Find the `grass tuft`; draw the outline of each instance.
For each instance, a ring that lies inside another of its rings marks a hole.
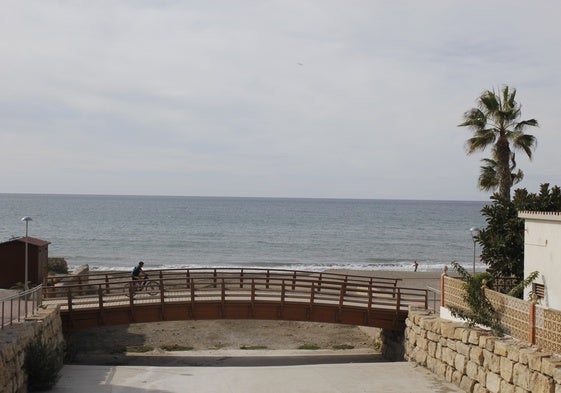
[[[321,348],[318,345],[314,344],[303,344],[298,347],[298,349],[305,350],[317,350]]]
[[[190,346],[184,346],[176,344],[167,344],[160,346],[161,349],[167,351],[190,351],[194,349],[194,347]]]
[[[146,345],[142,345],[140,346],[128,346],[126,347],[126,351],[130,353],[143,353],[151,351],[155,350],[154,349],[152,346]]]
[[[331,347],[335,350],[347,350],[354,349],[355,347],[351,345],[345,344],[338,344]]]
[[[241,344],[240,349],[245,350],[260,350],[269,348],[267,346],[259,345],[250,346],[246,345],[242,345]]]

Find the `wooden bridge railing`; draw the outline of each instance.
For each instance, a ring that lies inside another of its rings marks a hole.
[[[147,290],[136,291],[131,288],[130,273],[105,273],[84,275],[73,284],[58,286],[52,282],[44,288],[44,302],[60,304],[62,312],[72,313],[79,310],[92,309],[102,310],[119,307],[131,309],[135,307],[156,304],[167,306],[182,303],[190,304],[192,309],[197,305],[213,302],[222,305],[244,302],[252,309],[259,303],[282,307],[287,304],[303,304],[310,309],[317,306],[328,306],[336,309],[349,308],[365,310],[369,314],[374,310],[392,311],[401,316],[411,306],[428,308],[427,290],[397,287],[398,279],[326,273],[319,273],[273,269],[227,269],[172,269],[147,271],[150,280]]]
[[[281,277],[285,278],[289,276],[294,280],[304,277],[310,279],[325,280],[332,279],[336,281],[382,284],[396,287],[398,282],[402,279],[382,277],[374,277],[336,273],[303,271],[299,270],[267,269],[257,268],[194,268],[190,269],[160,269],[147,271],[151,278],[172,277],[207,277],[211,275],[215,277],[231,275],[235,277],[239,277],[241,284],[248,278],[255,277]],[[126,280],[130,278],[131,273],[122,271],[106,272],[92,272],[85,275],[62,275],[50,277],[45,281],[46,287],[50,288],[54,287],[61,283],[68,285],[77,284],[96,284],[103,283],[108,286],[117,279]]]

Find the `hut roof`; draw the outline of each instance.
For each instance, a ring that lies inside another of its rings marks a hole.
[[[27,237],[23,236],[23,237],[14,238],[2,243],[0,243],[0,246],[10,243],[15,242],[19,242],[26,243],[26,238],[28,244],[40,247],[50,244],[52,244],[48,241],[32,237]]]

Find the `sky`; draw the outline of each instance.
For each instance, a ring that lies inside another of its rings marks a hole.
[[[528,131],[539,140],[532,162],[517,154],[517,164],[526,177],[518,186],[535,193],[541,183],[561,184],[561,65],[561,3],[550,1],[393,1],[303,1],[174,1],[120,0],[108,1],[0,0],[0,165],[1,193],[297,197],[394,199],[487,200],[490,194],[477,189],[480,159],[489,156],[489,152],[466,156],[465,142],[471,133],[460,125],[464,112],[473,107],[482,91],[508,85],[517,89],[517,99],[522,105],[522,119],[537,119],[541,127]]]

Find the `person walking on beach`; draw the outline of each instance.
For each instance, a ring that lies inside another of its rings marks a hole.
[[[414,271],[416,272],[418,268],[419,264],[418,264],[417,260],[415,260],[413,265],[414,267]]]

